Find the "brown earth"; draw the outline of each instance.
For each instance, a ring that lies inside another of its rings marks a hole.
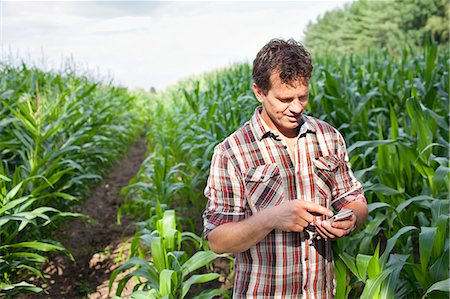
[[[108,285],[111,272],[117,268],[121,260],[126,260],[126,254],[129,247],[129,241],[135,231],[132,219],[124,217],[121,224],[117,224],[117,212],[120,204],[123,199],[119,194],[121,188],[127,185],[130,179],[134,177],[146,155],[146,142],[141,138],[130,147],[127,155],[122,159],[118,165],[113,166],[101,184],[94,189],[90,197],[83,202],[79,211],[95,220],[90,222],[82,219],[76,219],[69,222],[67,226],[58,231],[55,238],[63,244],[74,257],[74,262],[66,255],[59,255],[51,258],[45,270],[48,285],[43,284],[48,294],[27,296],[26,298],[53,298],[57,299],[88,298],[108,298],[115,295],[115,287],[109,296],[108,293]],[[121,259],[121,250],[124,255]]]

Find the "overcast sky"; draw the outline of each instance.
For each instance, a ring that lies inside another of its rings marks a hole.
[[[2,61],[19,58],[39,62],[47,67],[60,67],[62,62],[71,57],[83,69],[88,68],[104,76],[112,76],[115,83],[132,88],[148,88],[153,86],[160,90],[181,79],[207,71],[228,66],[236,62],[251,62],[258,51],[266,42],[275,37],[301,39],[307,23],[315,20],[326,11],[342,6],[350,0],[320,1],[263,2],[251,1],[244,2],[218,1],[209,2],[201,1],[190,2],[184,1],[29,1],[8,1],[0,0],[0,27],[1,57]]]

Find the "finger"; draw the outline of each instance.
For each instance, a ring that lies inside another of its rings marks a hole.
[[[307,225],[305,221],[304,224],[295,223],[293,226],[289,227],[289,231],[296,232],[300,232],[304,231],[304,230]]]
[[[322,237],[326,238],[327,239],[332,239],[336,238],[336,236],[326,228],[327,223],[323,222],[321,222],[316,225],[316,229]]]
[[[324,239],[333,239],[333,236],[328,233],[324,228],[318,225],[317,227],[316,225],[316,232]]]
[[[331,217],[332,215],[333,217],[333,212],[327,208],[318,204],[317,204],[310,202],[303,201],[303,204],[306,210],[311,213],[314,213]]]
[[[353,215],[349,218],[344,220],[338,221],[336,221],[332,223],[332,227],[340,229],[348,230],[353,228],[356,222],[356,216]]]
[[[308,223],[306,224],[308,224],[314,221],[314,216],[309,213],[307,212],[309,211],[302,211],[300,214],[299,220],[300,219],[304,221]]]
[[[294,221],[296,222],[294,222],[289,225],[284,229],[282,230],[289,231],[300,232],[304,230],[305,227],[309,225],[309,222],[308,222],[301,218],[299,218]]]
[[[322,223],[322,227],[330,234],[334,236],[332,238],[334,239],[342,237],[347,234],[347,229],[336,228],[332,226],[333,225],[329,223],[325,221],[323,222]]]
[[[297,220],[297,224],[303,227],[304,228],[308,226],[311,221],[306,221],[308,220],[300,218]]]
[[[323,233],[324,232],[318,231],[317,232],[320,237],[321,238],[316,238],[318,239],[322,239],[326,240],[331,239]]]

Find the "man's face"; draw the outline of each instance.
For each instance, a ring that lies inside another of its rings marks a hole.
[[[297,135],[302,115],[308,102],[309,88],[300,80],[295,81],[290,84],[286,84],[282,83],[277,72],[273,72],[270,77],[271,85],[272,86],[266,95],[256,84],[253,84],[253,89],[257,98],[262,104],[263,109],[261,115],[263,119],[271,129],[276,129],[282,134],[287,137],[293,137]]]

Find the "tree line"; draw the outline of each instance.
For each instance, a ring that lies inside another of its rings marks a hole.
[[[359,0],[346,5],[342,8],[330,11],[319,17],[316,22],[310,22],[304,32],[304,44],[314,53],[342,54],[346,53],[365,51],[370,48],[386,48],[391,52],[409,46],[422,46],[427,41],[432,41],[438,44],[447,45],[449,41],[449,14],[450,6],[448,0],[385,0],[381,1]]]

